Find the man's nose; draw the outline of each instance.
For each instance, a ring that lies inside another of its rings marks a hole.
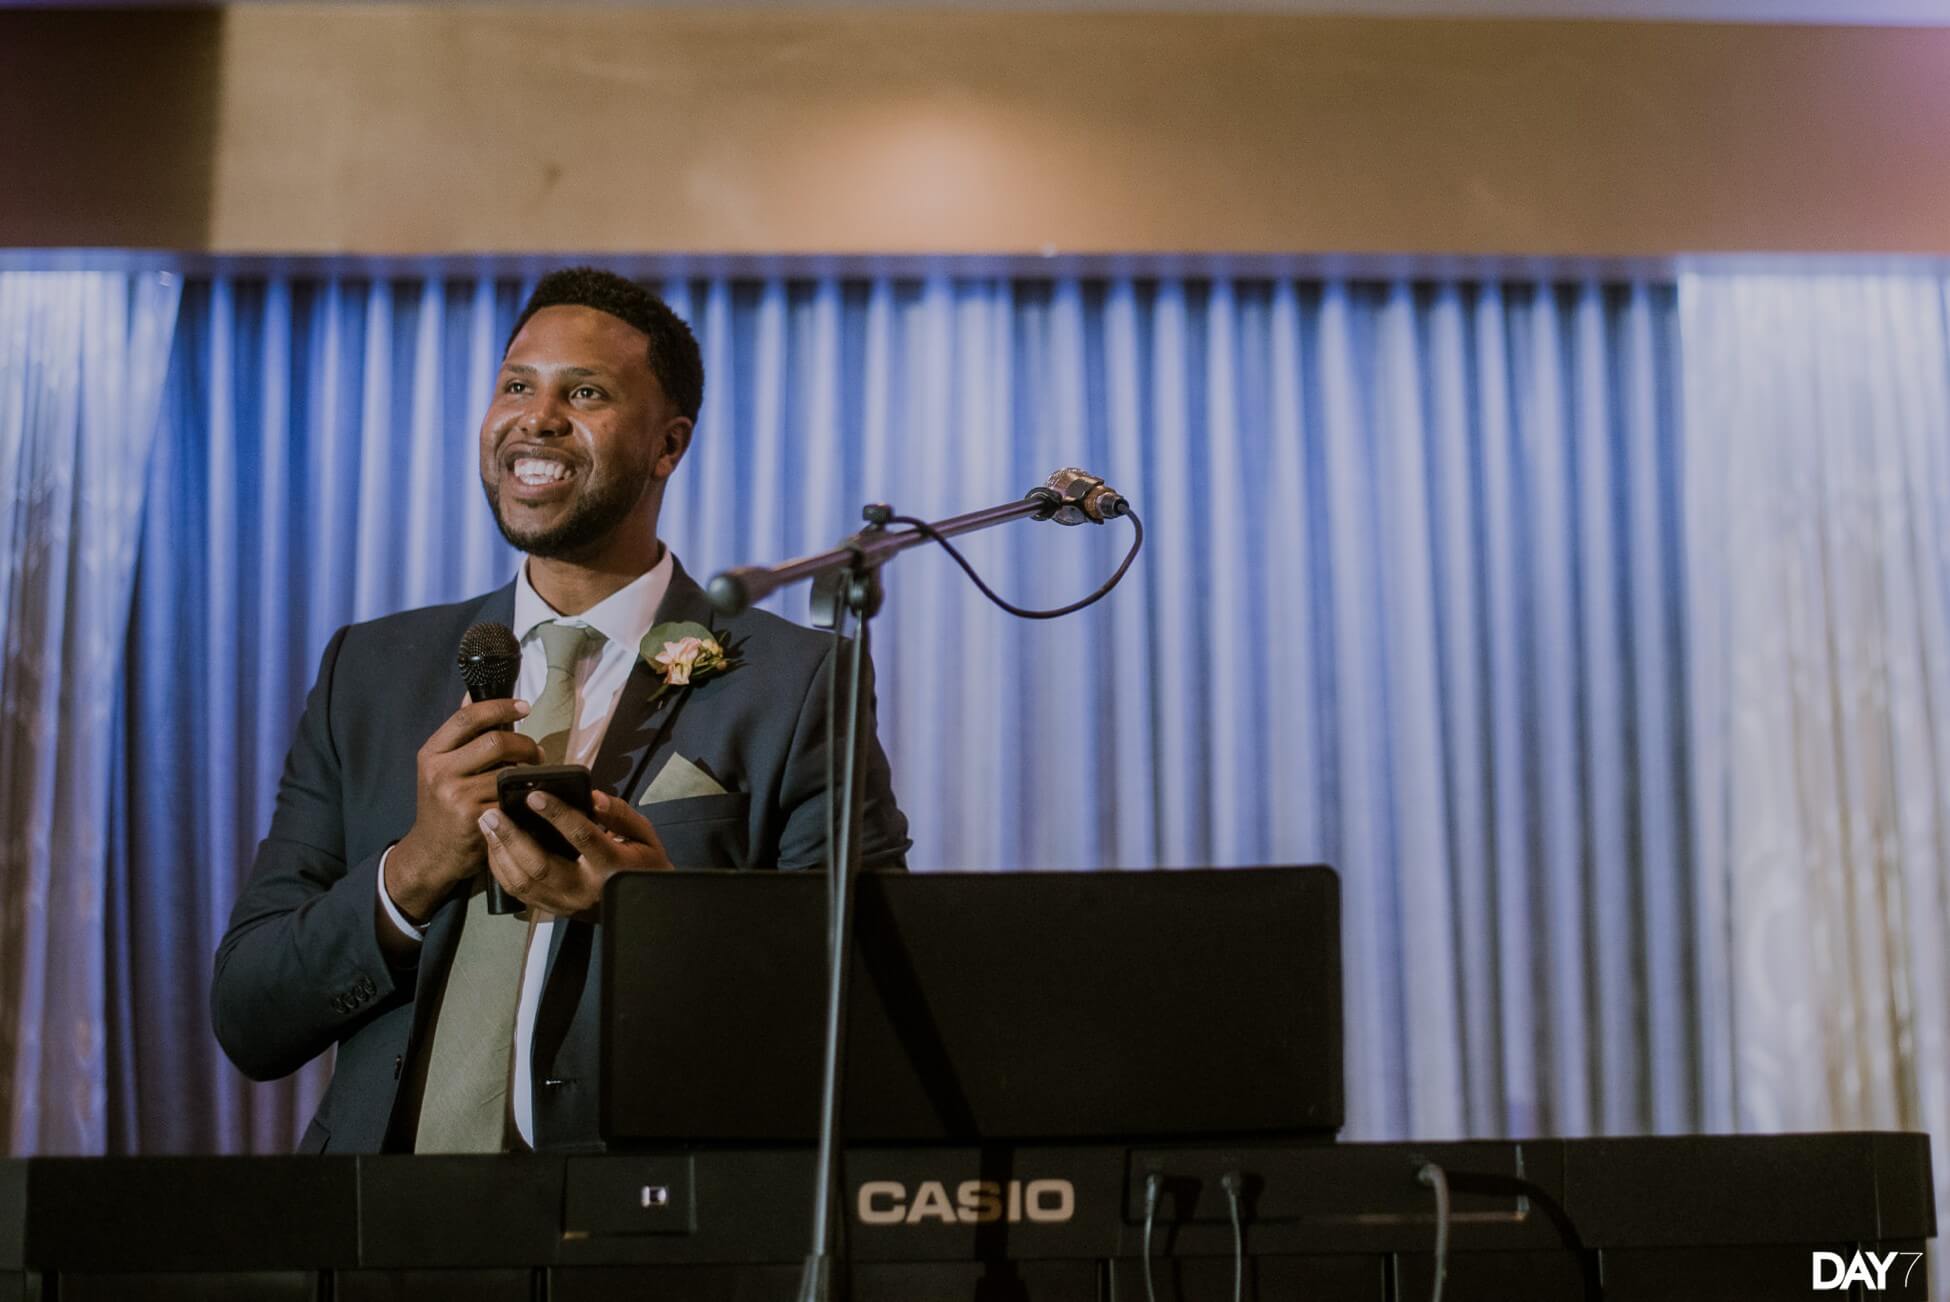
[[[520,427],[526,432],[540,436],[558,435],[568,433],[567,409],[557,397],[547,394],[539,394],[525,410],[520,421]]]

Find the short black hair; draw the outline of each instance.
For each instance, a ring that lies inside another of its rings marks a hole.
[[[503,353],[537,311],[554,306],[582,306],[610,314],[649,336],[649,365],[664,391],[684,416],[695,422],[701,407],[704,377],[700,349],[690,327],[661,298],[639,284],[614,273],[585,265],[552,271],[540,279],[517,318]]]

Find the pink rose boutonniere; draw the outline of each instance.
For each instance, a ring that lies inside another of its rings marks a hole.
[[[706,627],[691,622],[655,625],[644,637],[640,645],[641,657],[663,677],[657,695],[672,688],[689,686],[735,667],[734,658]]]

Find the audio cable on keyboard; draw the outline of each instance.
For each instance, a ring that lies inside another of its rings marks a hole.
[[[1446,1278],[1450,1221],[1450,1194],[1446,1173],[1441,1166],[1432,1161],[1424,1161],[1417,1171],[1417,1182],[1432,1189],[1436,1206],[1436,1230],[1433,1280],[1431,1302],[1441,1302]]]
[[[1145,1214],[1142,1244],[1143,1257],[1142,1266],[1147,1302],[1157,1302],[1152,1272],[1152,1234],[1164,1179],[1163,1172],[1152,1171],[1146,1174],[1145,1189]]]
[[[1243,1237],[1241,1221],[1241,1202],[1244,1184],[1243,1174],[1235,1169],[1226,1171],[1221,1179],[1221,1185],[1227,1197],[1234,1241],[1234,1279],[1233,1302],[1243,1302]]]
[[[1244,1264],[1242,1214],[1241,1209],[1245,1182],[1243,1174],[1235,1168],[1222,1174],[1220,1183],[1227,1200],[1234,1247],[1234,1271],[1233,1302],[1243,1302],[1243,1276]],[[1147,1173],[1145,1183],[1145,1212],[1142,1247],[1144,1280],[1147,1302],[1157,1302],[1152,1263],[1152,1237],[1165,1177],[1159,1170]]]

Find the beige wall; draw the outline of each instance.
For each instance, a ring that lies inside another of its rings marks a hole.
[[[1727,250],[1950,252],[1950,30],[1172,15],[779,12],[404,5],[377,7],[270,5],[171,16],[0,12],[0,122],[32,121],[0,133],[0,167],[26,183],[0,202],[0,245],[129,245],[226,252],[670,251],[701,252],[1379,251],[1624,256]]]

